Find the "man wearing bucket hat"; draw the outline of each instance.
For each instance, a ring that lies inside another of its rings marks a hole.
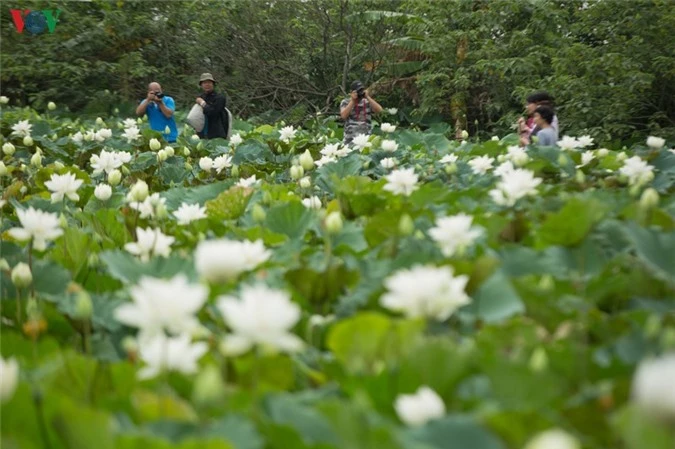
[[[151,82],[148,86],[148,91],[146,99],[141,102],[136,110],[136,114],[140,116],[147,114],[151,129],[162,133],[167,142],[174,143],[178,137],[178,132],[174,116],[175,107],[175,103],[172,97],[164,94],[160,84],[156,82]]]
[[[203,92],[200,96],[196,98],[196,103],[202,107],[205,118],[205,124],[203,130],[197,134],[203,139],[227,138],[228,122],[229,119],[225,109],[226,105],[226,97],[222,94],[216,93],[215,88],[216,82],[213,76],[209,73],[204,73],[200,75],[199,84]]]

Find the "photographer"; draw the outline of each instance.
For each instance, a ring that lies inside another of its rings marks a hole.
[[[226,99],[224,95],[214,92],[216,81],[210,73],[204,73],[200,76],[199,85],[204,92],[195,100],[202,108],[206,119],[204,129],[198,133],[200,138],[205,139],[221,138],[228,139],[229,118],[225,110],[226,106]]]
[[[178,135],[178,132],[175,120],[173,116],[175,109],[175,103],[172,97],[164,95],[160,83],[153,82],[148,85],[148,93],[146,99],[141,102],[136,110],[136,115],[141,116],[147,113],[149,122],[151,129],[160,132],[169,143],[175,143]],[[165,132],[168,126],[169,134]]]
[[[371,118],[373,113],[377,114],[383,110],[382,106],[373,99],[360,81],[357,80],[352,83],[351,90],[351,97],[343,100],[340,106],[340,116],[345,121],[344,126],[344,145],[350,144],[354,138],[359,134],[369,135],[371,132]]]

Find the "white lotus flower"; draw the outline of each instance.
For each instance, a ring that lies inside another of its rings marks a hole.
[[[437,219],[435,227],[429,230],[429,234],[437,243],[446,257],[451,257],[456,254],[462,254],[466,248],[470,247],[478,237],[482,236],[482,229],[478,227],[472,227],[472,223],[473,217],[462,213],[456,215]]]
[[[173,214],[178,220],[178,225],[187,225],[193,221],[199,220],[207,217],[206,212],[206,208],[197,204],[187,204],[183,202],[177,210]]]
[[[169,257],[171,250],[171,245],[176,241],[174,237],[163,234],[161,230],[157,228],[151,228],[143,229],[139,227],[136,228],[137,242],[133,242],[125,244],[125,249],[130,253],[139,257],[143,262],[147,262],[151,257],[158,256]]]
[[[93,141],[96,139],[96,135],[95,131],[91,130],[85,132],[84,139],[86,141]]]
[[[528,442],[524,449],[581,449],[581,445],[576,438],[567,432],[561,429],[551,429],[546,431],[539,433]]]
[[[332,157],[337,157],[337,155],[339,148],[340,144],[338,143],[334,143],[336,144],[328,144],[324,146],[324,147],[320,152],[323,156]]]
[[[595,158],[595,154],[592,151],[589,150],[585,151],[581,154],[581,164],[577,165],[577,169],[578,168],[582,167],[588,164]]]
[[[398,109],[396,108],[390,108],[386,109],[387,113],[391,115],[394,115],[398,113]]]
[[[306,207],[310,209],[320,209],[322,205],[321,200],[316,196],[311,196],[313,197],[306,198],[302,200],[302,204]]]
[[[366,148],[372,146],[372,142],[369,142],[369,136],[364,134],[359,134],[354,137],[352,141],[352,145],[360,151],[361,151]]]
[[[14,358],[5,359],[0,356],[0,403],[8,402],[13,396],[18,384],[19,378],[19,365],[16,359]]]
[[[243,139],[239,133],[232,135],[230,139],[230,144],[234,147],[238,146],[239,145],[243,142]]]
[[[114,153],[117,158],[124,164],[124,163],[128,163],[130,162],[132,157],[131,153],[123,151],[119,152]]]
[[[280,140],[286,143],[290,143],[290,140],[294,139],[297,132],[298,131],[292,127],[294,126],[287,126],[282,128],[279,132],[280,136]]]
[[[483,174],[487,173],[491,168],[492,170],[492,165],[495,159],[486,155],[478,157],[475,157],[468,162],[468,163],[472,170],[476,174]]]
[[[557,142],[557,144],[560,148],[561,150],[566,151],[572,151],[576,150],[579,146],[579,142],[576,138],[568,136],[563,136],[563,138]]]
[[[336,151],[335,155],[340,158],[342,158],[354,151],[354,148],[352,148],[348,146],[342,146],[341,148]]]
[[[94,194],[97,199],[101,201],[107,201],[112,195],[112,189],[110,185],[106,184],[99,184],[95,189]]]
[[[472,301],[464,290],[469,279],[467,275],[454,276],[453,267],[416,266],[411,269],[401,270],[388,277],[384,283],[388,291],[380,299],[380,303],[383,307],[396,312],[400,312],[409,318],[423,317],[440,321],[445,321],[458,309]]]
[[[389,175],[385,176],[387,183],[384,187],[384,190],[392,192],[393,194],[400,195],[410,196],[413,192],[419,188],[418,184],[418,175],[414,173],[414,168],[409,168],[407,169],[401,169],[393,170]]]
[[[181,273],[170,279],[161,279],[143,276],[138,284],[130,289],[132,301],[121,305],[115,309],[114,316],[117,321],[125,325],[139,329],[139,341],[142,342],[147,339],[166,333],[173,335],[184,333],[191,334],[202,325],[196,315],[208,298],[208,289],[205,285],[189,283],[186,276]]]
[[[218,298],[217,306],[232,333],[226,336],[223,342],[222,347],[225,353],[232,356],[244,353],[255,345],[287,352],[296,352],[302,349],[304,345],[301,339],[290,332],[300,319],[301,313],[301,308],[290,300],[290,295],[284,291],[271,289],[263,285],[244,286],[241,291],[239,299],[232,296],[222,296]]]
[[[420,426],[431,420],[440,418],[444,416],[446,412],[445,406],[443,401],[436,392],[426,386],[421,386],[414,394],[402,395],[398,395],[395,402],[394,407],[400,420],[409,426]]]
[[[21,228],[16,227],[12,228],[8,231],[11,236],[17,240],[22,241],[27,241],[33,239],[33,246],[37,251],[45,251],[47,241],[53,240],[64,234],[60,226],[59,218],[56,214],[34,209],[32,206],[25,210],[16,209],[16,213],[22,226]]]
[[[384,159],[380,160],[380,164],[383,168],[388,169],[394,168],[397,164],[397,160],[394,158],[382,158]]]
[[[648,147],[656,149],[658,149],[662,148],[665,144],[665,139],[659,137],[653,136],[649,136],[646,142]]]
[[[210,172],[213,167],[214,162],[212,158],[208,157],[201,157],[199,161],[199,165],[202,170],[205,171]]]
[[[496,189],[491,190],[489,193],[495,203],[506,206],[513,206],[517,200],[525,196],[537,194],[537,186],[542,182],[542,178],[535,178],[532,171],[524,169],[515,169],[502,175],[501,181],[497,183]]]
[[[6,96],[0,96],[0,105],[8,104],[9,102],[9,98]]]
[[[494,175],[497,176],[501,177],[506,174],[514,170],[515,168],[513,164],[510,160],[507,161],[499,165],[494,171]]]
[[[396,130],[396,126],[389,123],[382,123],[380,126],[381,130],[386,133],[392,133]]]
[[[22,137],[31,136],[32,126],[28,120],[23,120],[18,122],[11,127],[13,134]]]
[[[138,377],[142,379],[147,379],[155,377],[165,371],[176,371],[185,374],[195,374],[198,370],[197,361],[208,351],[208,346],[205,342],[192,343],[189,335],[184,334],[174,338],[169,338],[162,335],[158,335],[140,345],[140,359],[147,365],[138,372]]]
[[[580,148],[584,148],[588,147],[592,145],[595,139],[588,135],[583,135],[585,136],[582,136],[577,139],[578,147]]]
[[[228,155],[222,155],[217,157],[216,157],[214,161],[213,162],[213,167],[216,171],[217,174],[220,174],[222,170],[223,170],[232,166],[232,156]]]
[[[112,137],[112,130],[107,128],[102,128],[95,133],[95,140],[101,142],[107,139]]]
[[[388,152],[394,152],[398,149],[398,144],[393,140],[388,140],[384,139],[386,140],[382,140],[381,145],[382,150]]]
[[[137,125],[136,120],[132,118],[127,118],[122,123],[124,128],[129,128],[136,127]]]
[[[123,134],[122,137],[123,137],[127,140],[127,144],[137,140],[141,137],[139,128],[135,127],[130,127],[125,129]]]
[[[51,176],[50,181],[45,182],[45,186],[52,192],[51,198],[53,203],[59,202],[63,200],[66,195],[71,201],[79,201],[79,196],[76,192],[78,188],[82,185],[83,181],[76,179],[75,175],[71,173],[68,173],[63,175],[53,174]]]
[[[313,162],[319,168],[326,164],[330,163],[337,162],[337,158],[336,157],[326,156],[322,156],[322,158]]]
[[[161,197],[159,193],[154,193],[148,196],[141,202],[130,202],[129,207],[140,212],[140,218],[147,218],[162,217],[166,216],[166,199]]]
[[[668,420],[675,421],[675,353],[669,353],[658,358],[646,360],[641,362],[635,373],[632,385],[632,398],[635,403],[646,412],[653,416]]]
[[[241,242],[226,239],[202,241],[198,244],[194,254],[195,264],[197,272],[208,281],[215,283],[227,281],[235,278],[244,272],[252,270],[268,260],[271,256],[271,252],[265,248],[261,239],[254,242],[246,241]]]
[[[71,136],[71,140],[79,144],[81,144],[84,138],[83,134],[79,131],[78,132]]]
[[[626,159],[623,166],[618,170],[621,174],[627,177],[630,185],[642,185],[652,180],[654,176],[653,170],[654,168],[645,161],[644,161],[638,156],[633,156],[633,157]]]
[[[455,163],[458,159],[458,156],[455,154],[448,154],[439,160],[440,163],[445,164]]]
[[[516,146],[509,146],[507,150],[508,151],[507,155],[507,159],[511,161],[515,166],[523,166],[528,162],[530,158],[525,149],[519,146],[515,145]]]
[[[103,172],[109,173],[123,165],[122,159],[118,153],[102,150],[99,155],[92,155],[90,159],[90,163],[93,170],[94,176]]]
[[[252,187],[257,184],[258,180],[257,181],[256,176],[255,174],[247,178],[240,178],[236,185],[238,186],[247,188]]]

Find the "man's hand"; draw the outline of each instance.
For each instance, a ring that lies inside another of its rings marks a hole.
[[[147,101],[150,102],[156,102],[157,100],[154,92],[153,91],[149,91],[147,97]]]
[[[206,103],[205,100],[200,97],[197,97],[196,99],[196,103],[203,107]]]

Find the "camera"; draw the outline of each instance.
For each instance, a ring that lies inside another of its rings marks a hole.
[[[356,92],[359,99],[361,99],[365,97],[365,89],[362,85]]]
[[[156,98],[158,99],[162,99],[164,96],[165,95],[161,92],[153,92]]]

